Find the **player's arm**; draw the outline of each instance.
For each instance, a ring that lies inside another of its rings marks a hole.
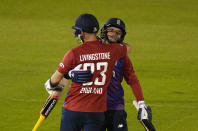
[[[45,87],[48,93],[51,94],[52,94],[53,91],[61,91],[63,90],[63,86],[59,84],[62,79],[63,79],[64,75],[66,75],[69,71],[70,69],[71,71],[71,68],[74,62],[75,57],[73,51],[71,50],[67,52],[59,65],[57,69],[50,78],[50,80],[49,78],[45,84]]]
[[[56,71],[51,77],[51,78],[46,81],[45,86],[45,87],[47,91],[50,95],[55,91],[57,91],[62,92],[62,91],[64,88],[64,86],[60,84],[59,84],[63,78],[65,76],[63,74],[58,71]]]
[[[56,91],[56,90],[52,92],[52,96],[58,96],[60,98],[63,93],[66,89],[66,86],[67,88],[70,80],[66,79],[67,78],[62,78],[62,79],[59,83],[59,84],[63,89],[60,91]]]
[[[130,86],[132,89],[133,93],[136,98],[137,101],[143,101],[144,99],[142,89],[138,79],[136,75],[131,61],[128,56],[125,56],[124,59],[124,65],[123,67],[124,77],[128,85],[130,85]]]
[[[90,70],[82,70],[77,67],[79,66],[76,66],[76,67],[68,72],[68,74],[64,75],[57,70],[45,84],[45,87],[48,93],[51,94],[56,93],[60,94],[64,90],[67,85],[69,80],[71,79],[74,82],[81,83],[85,83],[90,81],[92,76],[92,74]]]
[[[68,85],[70,80],[65,78],[61,78],[63,79],[58,83],[63,86],[64,86],[64,90]]]
[[[54,86],[58,85],[64,76],[65,75],[61,73],[57,70],[51,77],[50,80],[52,81],[50,81],[52,85],[53,86]]]
[[[146,130],[147,131],[155,131],[155,129],[151,122],[152,118],[152,114],[150,106],[146,106],[143,95],[141,87],[138,79],[133,68],[132,63],[127,55],[124,60],[124,77],[127,83],[128,84],[129,84],[132,89],[133,92],[136,98],[137,102],[135,100],[133,103],[138,111],[137,119],[138,119]]]

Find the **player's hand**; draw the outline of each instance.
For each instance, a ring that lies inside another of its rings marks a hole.
[[[70,79],[74,82],[81,83],[86,83],[90,81],[92,76],[92,74],[90,70],[83,70],[78,68],[81,66],[76,66],[74,69],[69,71],[69,72],[65,77],[66,79]]]
[[[61,91],[65,88],[59,84],[57,86],[53,87],[50,82],[50,79],[48,79],[45,84],[44,84],[47,92],[51,95],[53,92],[54,91]]]
[[[86,83],[90,81],[92,76],[92,74],[90,70],[71,70],[69,73],[69,75],[71,79],[73,82],[82,83]]]
[[[146,106],[144,102],[145,101],[139,101],[138,104],[138,114],[137,118],[138,120],[147,119],[150,121],[152,120],[152,114],[150,106]]]

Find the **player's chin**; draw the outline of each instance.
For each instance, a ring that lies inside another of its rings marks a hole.
[[[113,43],[117,43],[118,40],[116,39],[108,39]]]

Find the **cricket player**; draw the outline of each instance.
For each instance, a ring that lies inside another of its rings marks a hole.
[[[126,56],[126,46],[122,44],[104,44],[97,39],[96,34],[99,29],[99,25],[97,20],[94,15],[88,14],[82,14],[77,18],[74,26],[72,27],[75,31],[75,36],[80,38],[82,41],[84,43],[68,51],[65,55],[62,61],[59,65],[57,70],[44,85],[49,93],[55,90],[61,90],[61,87],[57,85],[63,78],[66,75],[75,67],[79,69],[87,70],[91,70],[92,76],[91,81],[86,83],[81,84],[81,83],[72,82],[71,86],[65,100],[64,106],[62,110],[61,126],[60,129],[62,131],[101,131],[105,120],[105,116],[104,114],[107,110],[107,88],[110,82],[113,70],[114,65],[117,60]]]
[[[128,56],[124,56],[123,58],[119,59],[116,63],[114,67],[113,74],[107,92],[107,112],[105,112],[105,116],[106,118],[105,122],[104,127],[101,131],[106,131],[106,129],[109,131],[126,131],[128,130],[126,118],[127,118],[127,113],[125,112],[124,105],[124,91],[121,83],[124,77],[128,85],[130,85],[138,103],[139,110],[138,113],[138,120],[140,120],[144,118],[151,119],[152,114],[149,107],[148,109],[144,102],[144,99],[141,87],[138,79],[136,75],[135,74],[131,61]],[[107,44],[114,44],[116,43],[123,44],[123,41],[126,34],[125,28],[125,24],[121,19],[117,18],[110,18],[104,25],[102,29],[101,28],[101,33],[100,37],[103,42]],[[80,72],[76,72],[74,74],[76,75]],[[88,79],[88,77],[83,77]],[[82,79],[83,78],[79,77],[77,77]]]
[[[106,120],[105,127],[104,131],[107,129],[109,131],[126,131],[128,130],[126,118],[127,118],[127,114],[124,109],[124,91],[121,83],[124,77],[127,83],[131,87],[133,92],[140,107],[144,109],[146,107],[144,103],[144,99],[141,87],[138,79],[136,75],[135,74],[134,69],[130,60],[128,56],[125,56],[117,61],[114,67],[113,73],[110,84],[108,88],[107,95],[108,95],[107,100],[107,112],[105,113],[106,117]],[[104,41],[108,44],[119,43],[123,44],[123,41],[126,34],[125,28],[125,24],[121,19],[117,18],[110,18],[104,25],[102,29],[101,30],[101,36]],[[147,113],[146,109],[139,113],[142,114],[140,115]]]

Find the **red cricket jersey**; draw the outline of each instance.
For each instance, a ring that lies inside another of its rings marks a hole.
[[[117,60],[125,56],[126,54],[126,48],[124,45],[120,44],[103,44],[97,40],[98,41],[92,41],[86,42],[77,47],[72,49],[67,52],[63,59],[58,68],[59,69],[57,70],[63,74],[67,74],[69,70],[73,69],[75,67],[80,64],[80,69],[84,69],[85,70],[90,69],[93,74],[92,79],[90,82],[82,84],[72,82],[71,86],[66,98],[65,97],[65,102],[64,107],[69,110],[83,112],[105,112],[107,109],[107,101],[106,103],[107,97],[107,88],[111,79],[113,68]]]

